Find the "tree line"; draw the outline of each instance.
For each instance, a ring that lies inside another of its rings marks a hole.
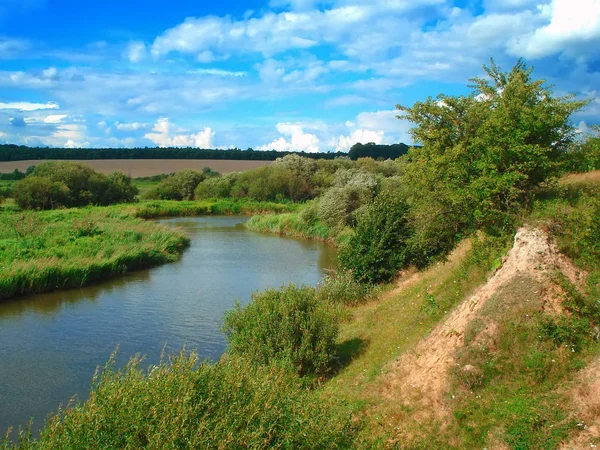
[[[272,161],[290,154],[296,154],[307,158],[331,160],[341,156],[350,156],[354,161],[360,157],[367,157],[387,159],[394,159],[406,153],[409,148],[406,144],[380,145],[370,143],[354,145],[349,153],[341,152],[322,152],[318,153],[296,152],[287,152],[271,150],[267,151],[257,151],[251,148],[244,150],[238,148],[225,150],[213,149],[181,148],[108,148],[81,149],[50,148],[32,147],[10,144],[0,145],[0,161],[40,160],[44,159],[61,160],[131,159],[205,159],[228,160],[251,160]]]

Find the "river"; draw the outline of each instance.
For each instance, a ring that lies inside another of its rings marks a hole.
[[[162,350],[175,353],[185,346],[187,350],[194,350],[203,358],[215,360],[225,351],[226,341],[219,328],[224,312],[232,307],[238,298],[243,305],[250,301],[252,292],[289,283],[316,285],[322,278],[326,270],[334,266],[335,251],[318,243],[250,232],[243,227],[244,217],[201,217],[162,220],[164,224],[181,230],[191,238],[191,246],[177,262],[148,270],[134,272],[101,284],[79,289],[36,295],[0,304],[0,435],[9,426],[25,425],[31,417],[35,418],[33,429],[39,429],[48,414],[76,394],[80,400],[87,397],[93,375],[97,367],[103,365],[118,346],[117,364],[122,365],[134,354],[146,355],[146,364],[157,363]]]

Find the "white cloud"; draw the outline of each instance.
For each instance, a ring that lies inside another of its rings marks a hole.
[[[529,34],[522,34],[514,39],[509,43],[508,50],[513,54],[535,59],[563,52],[569,53],[573,49],[582,44],[596,42],[596,45],[600,45],[600,0],[553,0],[551,5],[540,6],[538,12],[539,16],[549,22]],[[577,51],[577,55],[586,56]]]
[[[21,102],[12,102],[10,103],[0,103],[0,109],[11,109],[23,111],[29,111],[49,109],[60,109],[58,104],[51,102],[43,104],[39,103]]]
[[[57,80],[59,77],[58,70],[54,67],[49,67],[49,68],[42,71],[42,77],[51,80]]]
[[[64,144],[64,148],[86,148],[90,146],[90,143],[86,141],[87,142],[78,142],[70,139]]]
[[[58,114],[54,115],[49,115],[47,116],[43,119],[44,123],[49,124],[57,124],[62,122],[68,116],[65,114]]]
[[[125,131],[136,131],[142,129],[143,129],[149,126],[149,124],[145,123],[136,122],[130,123],[123,123],[117,122],[115,125],[118,130]]]
[[[261,150],[294,151],[316,152],[320,151],[320,139],[314,134],[304,132],[305,125],[298,123],[279,123],[276,125],[278,132],[284,136],[266,145],[260,146],[256,149]]]
[[[77,124],[61,124],[56,127],[56,131],[50,136],[57,139],[63,139],[81,142],[85,140],[87,128],[85,125]]]
[[[143,136],[160,147],[185,147],[208,148],[213,148],[213,140],[215,133],[208,127],[198,133],[189,135],[173,134],[179,130],[172,130],[172,125],[168,118],[160,118],[155,124],[153,128],[154,133],[148,133]]]
[[[125,58],[129,60],[132,63],[138,63],[145,59],[147,52],[146,46],[143,42],[139,41],[131,41],[127,46],[123,54]]]
[[[334,151],[348,152],[352,146],[357,143],[371,143],[380,144],[384,143],[385,132],[380,130],[378,131],[360,129],[353,131],[349,136],[340,136],[329,144],[336,149]]]

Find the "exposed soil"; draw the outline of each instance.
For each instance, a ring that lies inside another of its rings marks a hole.
[[[465,330],[486,302],[499,290],[517,277],[529,277],[549,287],[539,294],[544,296],[544,309],[560,311],[561,290],[551,282],[551,277],[558,270],[576,285],[581,285],[585,276],[549,241],[548,235],[542,230],[523,227],[516,233],[513,247],[495,274],[469,298],[456,308],[443,323],[438,326],[412,351],[402,356],[395,362],[391,371],[387,374],[382,394],[414,409],[415,414],[424,418],[442,418],[448,411],[443,398],[449,387],[448,371],[455,363],[456,350],[463,345]],[[495,324],[491,322],[486,324],[485,335],[494,334]]]
[[[568,441],[561,445],[560,449],[565,450],[591,448],[600,445],[600,358],[598,358],[585,369],[574,381],[574,386],[568,394],[576,409],[574,417],[576,421],[577,419],[579,432]]]
[[[78,162],[85,164],[102,173],[107,174],[116,171],[121,171],[134,178],[139,177],[145,177],[176,172],[181,170],[188,169],[201,170],[205,167],[209,167],[213,170],[223,174],[226,173],[240,171],[245,171],[273,163],[269,161],[229,160],[168,159],[151,159],[147,160],[143,159],[116,159],[114,160],[79,160]],[[11,172],[17,169],[24,172],[28,167],[38,165],[46,160],[28,160],[20,161],[0,162],[0,173],[6,173]]]

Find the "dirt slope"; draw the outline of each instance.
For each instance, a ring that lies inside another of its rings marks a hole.
[[[500,289],[518,277],[529,277],[541,283],[544,287],[543,292],[544,310],[549,312],[562,310],[559,302],[560,288],[552,283],[550,277],[557,269],[576,285],[580,285],[585,276],[549,241],[548,235],[543,230],[524,227],[517,232],[512,249],[506,257],[501,268],[469,298],[456,308],[445,321],[435,328],[427,338],[420,342],[414,350],[402,356],[395,362],[391,371],[387,374],[382,395],[411,406],[419,416],[441,418],[449,411],[444,402],[444,395],[448,389],[448,371],[455,363],[456,350],[463,344],[465,331],[467,327],[487,301]],[[494,335],[494,322],[487,324],[487,335]]]

